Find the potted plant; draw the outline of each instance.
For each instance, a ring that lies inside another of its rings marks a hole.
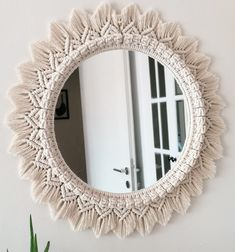
[[[37,234],[35,233],[34,232],[32,220],[31,214],[30,216],[30,252],[38,252],[38,245],[37,238]],[[48,241],[46,246],[44,250],[44,252],[48,252],[50,247],[50,242]],[[8,252],[9,252],[8,248],[7,251]]]

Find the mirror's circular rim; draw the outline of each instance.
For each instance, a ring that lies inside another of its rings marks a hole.
[[[99,188],[95,187],[94,187],[81,179],[77,176],[69,166],[65,160],[62,153],[57,144],[56,148],[59,153],[58,155],[59,155],[61,159],[59,162],[60,163],[68,169],[70,169],[72,175],[81,180],[81,183],[84,183],[84,186],[88,187],[92,190],[96,190],[100,192],[100,193],[109,194],[109,195],[114,194],[118,196],[122,195],[128,195],[134,193],[140,193],[152,188],[156,186],[160,183],[161,184],[160,180],[168,180],[166,176],[169,172],[169,170],[165,176],[164,176],[151,185],[144,188],[140,189],[130,192],[124,192],[124,193],[105,191]],[[96,55],[102,54],[104,52],[111,52],[115,50],[121,50],[119,49],[135,52],[140,52],[150,57],[151,53],[150,54],[147,48],[147,50],[142,48],[138,45],[134,45],[135,50],[133,50],[133,46],[132,45],[130,50],[128,46],[123,46],[120,48],[116,47],[116,46],[112,48],[112,47],[107,49],[106,47],[101,49],[99,47],[99,50],[85,56],[82,60],[83,61],[78,60],[79,63],[76,64],[71,68],[75,70],[69,70],[73,72],[72,73],[79,67],[81,63],[92,57]],[[193,127],[192,122],[192,118],[189,116],[193,114],[189,112],[193,109],[188,105],[190,100],[187,94],[187,97],[185,93],[185,87],[179,81],[178,83],[182,91],[184,96],[187,109],[188,119],[188,132],[186,136],[185,142],[181,154],[174,165],[171,170],[172,170],[173,175],[179,164],[179,160],[181,160],[181,156],[184,155],[184,152],[187,151],[187,144],[189,147],[188,139],[188,135],[192,135],[190,131]],[[60,83],[61,89],[62,90],[64,86],[68,79],[71,75],[69,74],[65,81]],[[166,65],[164,63],[164,67],[166,67],[171,71],[172,66]],[[161,63],[162,59],[151,57]],[[60,94],[60,92],[55,92],[57,93],[56,100],[57,101]],[[177,76],[171,72],[176,80],[180,76]],[[55,142],[57,142],[57,140],[58,136],[54,135]],[[55,104],[53,100],[54,105],[56,105],[56,102]],[[53,127],[55,128],[55,124]],[[64,71],[67,72],[67,70]],[[54,95],[53,98],[54,100]]]

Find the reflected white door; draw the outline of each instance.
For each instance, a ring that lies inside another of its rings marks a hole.
[[[138,136],[140,145],[139,152],[141,154],[141,158],[137,154],[137,162],[142,174],[142,178],[141,187],[147,187],[153,184],[160,178],[166,174],[177,159],[182,149],[186,135],[185,122],[184,99],[183,95],[170,70],[165,67],[155,60],[141,53],[135,52],[131,52],[130,55],[132,83],[136,83],[133,86],[134,107],[138,116],[135,125],[139,125],[139,132]]]
[[[82,107],[85,148],[87,174],[88,184],[98,189],[102,188],[102,190],[112,192],[129,192],[136,189],[134,174],[131,168],[131,162],[135,157],[133,148],[134,144],[132,111],[132,105],[130,87],[129,65],[127,60],[127,52],[118,50],[100,54],[87,60],[79,67]],[[118,170],[123,171],[127,166],[128,174],[118,172]]]

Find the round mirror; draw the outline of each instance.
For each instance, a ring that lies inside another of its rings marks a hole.
[[[183,93],[170,70],[157,61],[140,52],[121,50],[112,50],[100,54],[83,61],[68,79],[60,93],[55,112],[55,130],[57,142],[63,157],[68,165],[77,176],[94,188],[105,191],[119,193],[135,191],[152,185],[164,176],[174,165],[182,152],[187,132],[187,108]]]

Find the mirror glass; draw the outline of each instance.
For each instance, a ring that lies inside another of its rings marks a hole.
[[[67,80],[58,98],[55,114],[55,132],[58,145],[64,159],[73,172],[85,182],[97,189],[110,192],[121,193],[135,191],[152,185],[161,178],[174,166],[182,151],[187,133],[187,108],[183,93],[170,70],[154,59],[140,52],[124,50],[113,50],[98,54],[82,62]]]

